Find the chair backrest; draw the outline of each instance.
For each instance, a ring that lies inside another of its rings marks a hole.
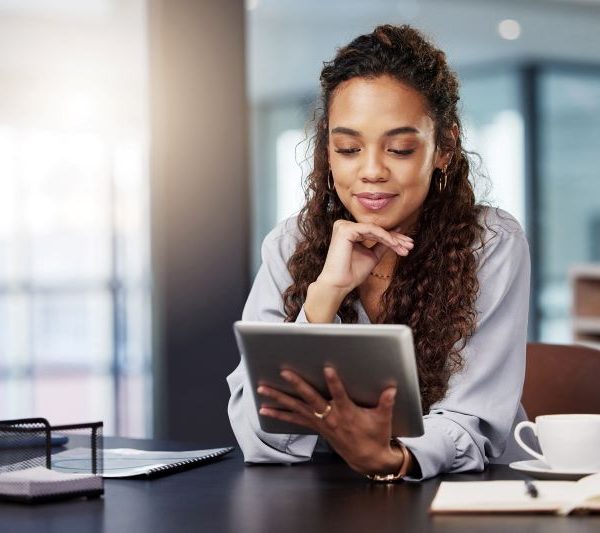
[[[527,367],[522,402],[530,420],[534,420],[536,416],[547,414],[582,413],[600,414],[600,350],[580,345],[556,345],[530,342],[527,346]]]

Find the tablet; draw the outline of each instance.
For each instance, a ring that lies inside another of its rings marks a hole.
[[[376,407],[381,392],[388,386],[397,386],[393,417],[392,436],[413,437],[423,435],[423,425],[419,386],[411,329],[404,325],[306,324],[237,321],[234,325],[236,340],[248,373],[256,408],[270,402],[256,392],[258,385],[264,384],[294,395],[293,388],[279,376],[281,369],[289,369],[299,374],[327,399],[331,399],[323,374],[323,366],[330,365],[337,370],[351,399],[360,406]],[[288,434],[315,434],[311,429],[257,414],[262,430],[269,433]]]

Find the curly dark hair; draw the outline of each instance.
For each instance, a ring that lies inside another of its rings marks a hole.
[[[306,202],[297,219],[301,237],[287,265],[294,283],[284,292],[284,307],[287,321],[295,320],[306,298],[308,286],[316,280],[324,265],[335,220],[354,220],[334,191],[328,188],[328,111],[336,89],[342,83],[353,78],[372,79],[387,75],[418,91],[425,99],[428,111],[435,124],[435,144],[442,150],[453,154],[447,170],[447,186],[440,192],[437,185],[439,169],[434,170],[429,190],[412,235],[416,245],[410,254],[396,265],[390,284],[383,296],[381,322],[408,324],[413,330],[423,410],[427,414],[431,405],[445,397],[450,376],[464,366],[461,353],[476,325],[475,301],[479,290],[473,244],[479,241],[483,247],[483,227],[478,221],[481,207],[475,203],[474,191],[469,179],[469,159],[461,143],[462,129],[457,109],[459,98],[457,76],[449,69],[444,52],[436,48],[417,30],[407,25],[400,26],[384,25],[376,28],[372,33],[360,36],[338,51],[334,59],[325,63],[321,75],[321,113],[315,117],[314,158],[313,170],[306,178]],[[359,296],[356,288],[343,300],[338,313],[344,323],[356,323],[358,314],[353,304]],[[455,123],[459,129],[459,138],[455,141],[450,132]]]

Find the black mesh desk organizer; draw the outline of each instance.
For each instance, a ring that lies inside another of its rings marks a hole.
[[[84,497],[93,498],[101,496],[104,492],[102,475],[103,471],[102,453],[103,441],[102,434],[103,422],[53,426],[44,418],[24,419],[0,421],[0,500],[5,500],[32,503]],[[46,470],[52,470],[52,453],[64,450],[63,446],[52,446],[67,442],[89,451],[89,471],[78,477],[71,474],[72,479],[59,478],[55,470],[51,475]],[[37,480],[26,479],[33,468],[44,476],[54,476],[59,479],[52,478],[41,483]]]

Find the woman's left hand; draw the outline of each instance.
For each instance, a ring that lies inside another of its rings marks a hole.
[[[377,406],[373,408],[358,407],[349,397],[335,369],[331,367],[324,367],[324,373],[326,382],[332,398],[331,402],[327,402],[315,389],[295,373],[289,370],[282,370],[281,375],[295,390],[299,398],[295,398],[276,389],[262,385],[257,388],[259,394],[276,402],[285,411],[269,406],[262,405],[259,414],[306,427],[322,435],[336,452],[356,471],[365,474],[385,474],[398,472],[402,464],[402,452],[391,446],[392,428],[392,415],[396,391],[396,387],[389,387],[381,393]],[[331,410],[321,419],[317,414],[326,413],[330,404]]]

